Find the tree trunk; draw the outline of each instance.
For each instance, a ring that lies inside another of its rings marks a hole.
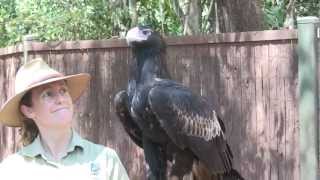
[[[171,0],[171,4],[172,4],[177,15],[179,16],[184,28],[183,34],[186,35],[190,35],[199,34],[201,31],[201,17],[202,11],[201,4],[201,0]]]
[[[262,9],[260,5],[260,0],[216,0],[217,4],[217,16],[218,22],[217,24],[219,32],[236,32],[253,31],[262,30],[266,27],[263,21],[263,14]]]
[[[131,17],[131,27],[136,26],[138,22],[138,19],[136,7],[136,0],[129,0],[129,10]]]
[[[201,12],[202,12],[201,8],[201,4],[200,0],[190,0],[188,4],[188,8],[186,14],[185,12],[184,30],[184,34],[187,35],[191,35],[198,34],[200,33],[201,25]]]
[[[295,0],[290,0],[286,8],[286,15],[284,25],[284,27],[290,29],[294,29],[295,25],[296,18],[294,8],[295,10]]]

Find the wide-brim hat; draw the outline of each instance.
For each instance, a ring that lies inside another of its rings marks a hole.
[[[52,68],[41,58],[37,58],[29,61],[20,67],[16,75],[15,82],[15,91],[14,96],[10,98],[5,102],[0,111],[0,123],[1,123],[7,126],[16,127],[22,126],[23,115],[21,114],[19,105],[22,98],[27,92],[33,88],[50,83],[63,80],[65,81],[68,88],[69,93],[74,103],[81,95],[87,87],[90,80],[90,75],[86,73],[83,73],[71,75],[65,75],[57,71]]]

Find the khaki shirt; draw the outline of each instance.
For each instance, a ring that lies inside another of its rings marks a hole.
[[[6,158],[0,165],[0,180],[19,180],[23,179],[30,180],[86,180],[129,180],[127,173],[118,156],[115,151],[107,147],[90,142],[82,138],[75,132],[73,132],[72,140],[67,150],[67,155],[63,157],[60,161],[53,161],[48,158],[41,144],[39,136],[30,144],[26,146],[16,153]]]

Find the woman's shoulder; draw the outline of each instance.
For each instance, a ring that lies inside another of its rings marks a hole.
[[[84,139],[83,142],[84,146],[84,150],[88,151],[87,152],[87,153],[99,155],[106,155],[110,158],[111,157],[115,157],[117,158],[118,156],[115,150],[111,148],[104,145],[100,144]]]
[[[95,143],[90,141],[85,142],[89,148],[94,155],[94,164],[99,166],[97,167],[106,167],[101,169],[105,169],[110,176],[110,177],[106,179],[118,179],[129,180],[129,178],[127,172],[120,159],[116,151],[113,149],[104,145]]]

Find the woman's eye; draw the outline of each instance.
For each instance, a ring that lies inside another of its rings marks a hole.
[[[67,93],[67,89],[65,88],[61,88],[60,90],[60,94],[66,94]]]
[[[43,94],[43,97],[52,97],[53,96],[53,92],[49,91],[45,91]]]

